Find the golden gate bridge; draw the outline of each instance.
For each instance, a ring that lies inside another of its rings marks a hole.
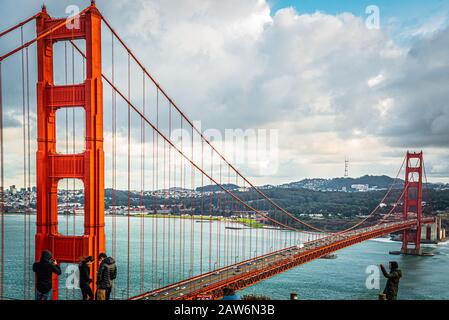
[[[23,298],[29,299],[34,288],[30,267],[45,249],[52,251],[56,261],[71,264],[79,262],[80,257],[91,255],[97,259],[99,252],[106,252],[105,215],[105,183],[110,187],[111,193],[109,246],[113,257],[117,254],[118,192],[124,180],[127,196],[125,209],[126,235],[119,240],[126,243],[126,254],[116,258],[126,261],[124,296],[129,299],[195,299],[205,295],[220,299],[225,287],[241,289],[300,265],[361,242],[395,232],[402,232],[402,254],[422,254],[420,243],[422,226],[435,220],[423,215],[423,186],[426,181],[423,153],[408,152],[393,184],[380,202],[367,217],[343,230],[330,232],[307,223],[285,209],[254,184],[218,150],[157,82],[92,1],[91,5],[71,18],[52,18],[44,6],[39,13],[0,33],[0,39],[20,31],[20,43],[0,57],[1,223],[0,297],[6,298],[9,292],[5,286],[5,250],[8,246],[5,227],[5,180],[20,176],[24,185],[23,202]],[[4,118],[14,105],[22,106],[23,171],[14,176],[4,158],[10,153],[9,144],[18,144],[7,136]],[[61,203],[68,202],[70,192],[75,193],[75,183],[70,191],[68,179],[81,181],[84,189],[84,205],[83,234],[76,235],[76,213],[73,207],[73,231],[68,230],[69,218],[67,213],[65,234],[58,228],[64,221],[58,221]],[[177,208],[180,219],[163,219],[162,223],[146,220],[147,210],[157,216],[162,204],[170,210]],[[242,232],[236,232],[231,219],[236,212],[248,212],[253,215]],[[31,178],[36,179],[36,234],[31,233]],[[59,146],[58,118],[65,116],[66,139],[63,150]],[[32,48],[36,58],[35,112],[31,107],[34,87],[31,62]],[[131,242],[131,219],[139,219],[139,243]],[[5,84],[10,88],[12,73],[20,78],[19,95],[5,90]],[[23,29],[31,22],[36,22],[36,36],[25,42]],[[83,152],[77,152],[78,128],[84,127]],[[183,193],[175,197],[169,190],[201,190],[196,196]],[[36,158],[32,160],[32,131],[36,127]],[[220,212],[225,229],[210,223]],[[63,59],[55,59],[56,46],[63,44]],[[98,264],[96,259],[91,270],[94,290]],[[129,274],[138,269],[139,285],[133,284]],[[397,183],[405,167],[405,182],[398,193]],[[163,201],[154,190],[168,190],[168,198]],[[82,108],[85,116],[81,122],[75,115],[75,108]],[[72,141],[69,141],[69,109],[73,110],[71,132]],[[53,298],[58,299],[58,280],[55,276]],[[230,183],[244,187],[244,192],[227,188]],[[63,84],[57,84],[55,75],[62,71]],[[138,262],[130,256],[133,250],[138,252]],[[181,212],[189,212],[190,219],[183,219]],[[67,195],[61,202],[59,188]],[[254,216],[263,221],[255,227]],[[199,208],[200,218],[194,215],[195,208]],[[150,273],[151,281],[145,282],[145,275]],[[177,130],[184,132],[176,137],[173,132]],[[134,294],[137,285],[141,294]],[[148,201],[148,189],[153,190]],[[124,162],[125,175],[120,169]],[[136,208],[139,215],[133,218]],[[150,240],[145,236],[151,231]]]

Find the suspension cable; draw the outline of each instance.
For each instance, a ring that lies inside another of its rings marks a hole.
[[[27,19],[4,31],[0,33],[0,38],[13,31],[20,27],[22,27],[28,23],[29,22],[35,19],[41,15],[41,11],[33,16]]]
[[[36,42],[52,34],[58,30],[65,26],[69,23],[71,23],[80,16],[90,10],[90,6],[74,16],[68,18],[52,27],[42,33],[35,38],[27,42],[6,54],[2,56],[0,56],[0,61],[2,61],[16,53],[30,46]]]

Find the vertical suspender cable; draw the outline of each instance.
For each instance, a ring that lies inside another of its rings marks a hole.
[[[175,227],[176,221],[174,218],[178,208],[176,198],[172,197],[171,202],[171,214],[172,219],[170,219],[170,226],[169,224],[170,229],[173,228],[171,232],[171,237],[169,237],[169,241],[171,250],[171,255],[169,255],[169,260],[171,256],[171,280],[174,284],[175,281],[175,244],[176,244],[175,239]],[[172,161],[173,171],[172,190],[170,190],[169,195],[170,198],[171,192],[175,193],[177,189],[176,188],[176,158],[174,153],[173,155],[173,163]],[[170,148],[169,150],[171,150],[171,146]],[[171,160],[171,155],[170,158]],[[171,168],[170,171],[171,173]]]
[[[255,248],[254,257],[255,259],[258,255],[259,251],[259,235],[260,223],[257,222],[257,220],[254,221],[258,224],[256,224],[255,237]],[[258,212],[260,211],[261,204],[260,206],[260,204],[258,195],[256,193],[256,205],[255,207]],[[255,216],[256,218],[256,215]]]
[[[228,201],[227,202],[227,206],[228,216],[226,220],[226,226],[227,224],[226,233],[226,238],[225,242],[226,246],[226,265],[229,265],[230,249],[231,241],[229,240],[230,238],[229,223],[231,216],[231,197],[227,195],[226,197]],[[230,176],[230,167],[228,164],[228,187],[230,187],[230,181],[231,183]],[[232,193],[232,188],[231,191]]]
[[[162,231],[162,278],[165,283],[166,266],[165,263],[166,241],[166,225],[167,215],[164,214],[162,220],[163,220]],[[163,144],[164,148],[163,149],[163,190],[166,191],[166,142],[164,139]]]
[[[200,227],[200,274],[203,274],[203,228],[204,208],[204,188],[205,190],[204,181],[204,175],[205,174],[201,173],[201,217],[200,222],[201,220]],[[204,168],[204,141],[205,140],[201,139],[201,168]]]
[[[176,229],[176,221],[177,220],[173,219],[172,226],[173,230],[172,231],[172,241],[173,239],[172,248],[172,280],[174,282],[176,282],[176,274],[175,270],[176,266]],[[173,153],[173,187],[174,192],[177,192],[177,188],[176,181],[177,174],[176,157],[176,153]],[[180,199],[175,197],[174,201],[175,213],[180,209],[177,199]],[[172,213],[172,215],[174,215],[175,216],[176,215]]]
[[[239,238],[239,234],[240,233],[236,232],[234,234],[234,260],[235,262],[236,264],[239,257],[239,244],[238,240]],[[238,214],[240,203],[236,202],[234,198],[235,204],[235,211],[237,212],[237,216],[238,218]],[[237,173],[235,183],[236,186],[239,186],[238,177]],[[238,196],[239,189],[238,189],[236,193]]]
[[[117,106],[117,102],[115,88],[112,88],[112,229],[112,256],[115,257],[117,253],[116,248],[116,220],[117,216],[116,207],[117,209],[116,192],[117,187],[116,184],[116,180],[117,172],[116,174],[117,161],[116,150],[117,146],[116,139],[117,121],[116,118]],[[111,53],[112,75],[112,82],[115,87],[115,59],[114,36],[111,32]],[[113,291],[112,293],[114,298],[116,297],[116,293],[115,286],[113,286]]]
[[[4,293],[5,273],[5,195],[4,174],[5,168],[4,170],[3,145],[3,94],[2,71],[2,63],[0,60],[0,193],[0,229],[1,235],[0,260],[0,300],[3,300]]]
[[[232,264],[234,260],[234,240],[233,236],[235,235],[234,229],[230,229],[228,243],[229,241],[229,264]],[[229,215],[230,223],[234,224],[234,220],[233,222],[234,216],[234,197],[231,196],[229,200]],[[234,188],[231,192],[234,196],[236,192]],[[229,184],[231,185],[232,178],[230,173],[230,179]]]
[[[4,161],[3,128],[3,103],[2,70],[2,63],[0,60],[0,193],[0,216],[1,241],[0,254],[0,299],[3,300],[4,296],[4,251],[5,247],[4,242],[5,238],[4,231],[4,195]]]
[[[253,230],[252,230],[255,226],[253,218],[255,219],[257,213],[250,211],[249,218],[249,224],[250,228],[249,235],[249,248],[248,250],[249,254],[249,258],[250,260],[252,256],[253,242]],[[253,194],[252,192],[253,188],[251,187],[250,186],[248,190],[249,196],[249,202],[253,205],[251,206],[255,207],[253,200]]]
[[[158,289],[160,285],[159,282],[159,273],[158,262],[159,244],[158,246],[159,238],[159,214],[158,199],[159,179],[159,135],[156,134],[156,157],[152,157],[156,159],[156,169],[155,173],[156,177],[156,189],[154,190],[155,194],[156,206],[156,231],[155,235],[156,243],[156,255],[155,259],[156,265],[156,279],[155,277]],[[156,128],[159,129],[159,89],[157,89],[156,94]],[[153,132],[155,134],[154,129]]]
[[[176,233],[176,220],[177,219],[173,219],[172,228],[173,228],[172,233],[172,238],[173,242],[172,249],[172,281],[176,283]],[[174,153],[173,156],[173,187],[174,192],[178,192],[177,185],[177,180],[176,182],[177,174],[177,168],[176,153]],[[180,207],[178,202],[179,198],[180,197],[175,197],[174,201],[175,211],[176,212],[180,212]],[[178,232],[179,236],[180,234],[180,229]]]
[[[244,227],[242,231],[243,231],[241,243],[242,243],[242,252],[241,250],[242,257],[241,255],[242,260],[245,260],[245,250],[246,244],[245,246],[246,234],[246,228]],[[246,195],[246,187],[244,179],[243,182],[243,188],[242,199],[245,204],[247,202]],[[242,208],[243,222],[243,226],[245,226],[247,216],[246,209],[243,205]]]
[[[192,195],[191,200],[191,206],[192,210],[190,224],[191,224],[190,237],[190,264],[189,277],[193,277],[194,267],[194,218],[196,211],[196,197]],[[191,190],[194,190],[195,193],[195,169],[192,163],[191,165]],[[191,131],[191,158],[193,162],[194,156],[194,131],[192,126]]]
[[[217,269],[219,269],[221,260],[220,257],[220,246],[222,242],[221,235],[222,220],[220,217],[222,216],[221,211],[221,193],[220,191],[217,195],[217,219],[218,217],[216,224],[216,234],[217,239],[216,244],[216,257]],[[219,182],[221,186],[222,184],[222,163],[220,159],[219,161]]]
[[[141,221],[140,240],[140,292],[143,293],[144,287],[144,243],[145,223],[144,219],[145,207],[144,197],[145,187],[145,183],[144,179],[145,173],[145,135],[144,120],[142,117],[141,122],[141,205],[141,216],[140,223]],[[145,108],[145,73],[143,73],[142,83],[143,89],[142,93],[143,107],[143,114],[146,115]]]
[[[212,267],[212,219],[213,211],[212,213],[213,207],[213,191],[214,193],[213,186],[213,182],[211,178],[209,181],[210,188],[209,186],[210,191],[209,200],[210,204],[209,205],[209,220],[210,220],[208,224],[209,226],[209,253],[208,251],[209,259],[209,272],[211,271]],[[213,151],[211,148],[211,177],[213,177]]]
[[[183,177],[184,172],[183,163],[183,157],[181,157],[180,162],[180,180],[181,200],[179,212],[179,220],[180,238],[179,244],[180,242],[179,251],[179,269],[178,273],[182,280],[184,277],[183,271],[184,255],[184,228],[183,228],[185,220],[182,216],[185,208],[184,203],[184,199],[183,195],[185,191],[185,185],[183,185],[183,181],[185,184],[184,175]],[[180,116],[181,142],[180,140],[181,146],[181,150],[183,153],[183,134],[184,136],[183,127],[183,120]]]
[[[186,173],[187,169],[186,168],[186,164],[184,163],[184,159],[185,158],[181,157],[182,177],[182,186],[184,194],[183,201],[183,207],[185,216],[188,212],[189,212],[187,208],[187,198],[190,193],[190,197],[191,196],[190,192],[187,191],[186,186],[186,177],[187,177]],[[186,241],[186,219],[182,219],[182,242],[181,251],[182,257],[181,274],[183,280],[185,277],[185,263],[186,251],[185,247]],[[183,119],[181,116],[181,124],[182,140],[181,144],[183,148],[184,138],[184,130]]]
[[[155,195],[156,191],[155,178],[156,180],[155,173],[155,147],[156,143],[155,136],[155,132],[153,128],[152,133],[152,214],[153,216],[151,220],[152,226],[152,242],[151,240],[152,245],[151,256],[152,256],[151,260],[152,262],[151,266],[152,272],[152,290],[154,290],[155,286],[155,280],[154,276],[155,262],[154,257],[155,259],[155,252],[154,254],[155,248],[155,220],[157,219],[157,215],[155,205]]]
[[[131,206],[130,199],[130,187],[131,189],[130,182],[131,167],[130,162],[131,161],[130,154],[131,134],[130,123],[131,111],[131,107],[128,103],[128,139],[127,144],[128,142],[127,161],[128,171],[127,175],[128,181],[128,201],[127,224],[127,297],[131,296],[130,295],[130,204]],[[131,101],[131,86],[130,81],[131,83],[130,68],[130,55],[128,52],[128,100]]]
[[[168,222],[168,231],[167,240],[168,238],[167,247],[167,275],[168,283],[170,283],[171,259],[171,223],[171,216],[173,213],[171,199],[171,148],[168,144],[168,207],[169,211]],[[171,141],[172,140],[171,113],[171,105],[169,102],[169,110],[168,108],[169,116],[169,121],[168,125],[169,135],[169,140]]]
[[[28,240],[27,237],[27,218],[26,220],[27,212],[27,198],[26,194],[27,174],[26,144],[26,100],[25,96],[26,92],[25,85],[25,61],[24,52],[25,51],[21,50],[21,65],[22,87],[22,118],[23,158],[23,189],[24,191],[22,195],[23,197],[24,208],[23,215],[24,238],[23,249],[23,296],[25,301],[27,289],[26,285],[27,267],[27,246],[26,244]],[[24,42],[23,26],[20,27],[21,33],[21,43],[23,46]]]
[[[30,143],[31,139],[30,126],[30,87],[29,64],[29,52],[27,47],[26,49],[26,66],[27,100],[27,142],[28,170],[27,174],[28,178],[27,194],[28,198],[27,202],[28,204],[28,212],[27,216],[28,222],[28,250],[27,248],[28,256],[27,262],[28,270],[27,278],[28,284],[28,299],[31,299],[31,215],[30,211],[31,197],[31,148]]]
[[[154,270],[155,263],[154,259],[155,241],[155,227],[154,229],[156,216],[155,213],[155,134],[153,129],[152,131],[152,204],[151,208],[152,208],[151,212],[153,216],[152,215],[151,223],[152,227],[151,238],[152,236],[151,242],[152,246],[151,251],[151,272],[152,274],[151,279],[152,289],[153,291],[155,287]]]
[[[153,129],[153,137],[156,136],[156,140],[155,144],[156,148],[156,168],[155,172],[156,180],[156,188],[154,189],[155,197],[155,207],[156,219],[155,224],[156,222],[155,239],[155,250],[156,248],[155,257],[155,263],[156,264],[155,277],[156,285],[159,289],[160,283],[159,285],[158,260],[159,245],[158,247],[159,233],[158,234],[159,225],[159,214],[158,199],[159,177],[159,135],[155,134]],[[156,128],[159,129],[159,89],[157,89],[156,96]]]
[[[156,193],[155,184],[155,133],[153,128],[152,133],[152,212],[151,212],[153,216],[152,217],[151,221],[152,227],[152,233],[151,231],[152,238],[151,242],[152,246],[151,253],[151,259],[152,263],[151,264],[152,276],[151,278],[152,290],[154,290],[155,286],[154,272],[155,262],[154,257],[155,257],[154,253],[155,247],[155,221],[157,216],[155,210],[155,191]]]

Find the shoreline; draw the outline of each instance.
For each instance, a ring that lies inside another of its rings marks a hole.
[[[268,229],[273,228],[246,218],[239,218],[233,219],[224,217],[210,216],[204,216],[196,215],[192,216],[188,215],[183,216],[166,214],[134,214],[129,216],[130,218],[161,219],[169,219],[190,220],[194,220],[198,223],[215,222],[213,221],[222,222],[229,222],[242,225],[248,229]],[[24,213],[20,212],[5,212],[4,215],[7,216],[24,216]],[[123,217],[127,218],[128,215],[117,214],[116,217]],[[113,216],[110,214],[105,214],[105,219]],[[58,216],[66,216],[66,213],[58,213]],[[36,216],[36,212],[30,212],[30,215]],[[75,215],[81,217],[84,215],[80,213]],[[73,213],[69,213],[69,216],[74,217]]]

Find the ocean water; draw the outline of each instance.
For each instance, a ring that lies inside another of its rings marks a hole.
[[[199,223],[189,220],[154,218],[130,218],[130,244],[128,252],[128,219],[124,217],[116,217],[116,249],[112,252],[112,218],[108,216],[106,222],[107,252],[116,258],[118,271],[114,294],[116,299],[123,299],[185,278],[239,261],[277,249],[282,244],[294,244],[297,239],[289,232],[283,232],[280,239],[275,240],[274,235],[279,234],[269,230],[230,230],[225,227],[239,227],[225,222]],[[239,292],[241,295],[248,294],[264,295],[276,300],[288,299],[291,292],[297,293],[300,299],[322,300],[361,299],[376,299],[386,281],[380,273],[378,288],[368,289],[366,283],[368,275],[367,268],[381,264],[388,265],[388,261],[397,260],[403,272],[399,295],[399,299],[449,299],[449,275],[448,271],[449,257],[449,246],[445,244],[427,246],[434,253],[434,257],[392,256],[387,252],[400,249],[400,244],[384,239],[375,239],[337,252],[338,258],[331,260],[319,259],[269,279]],[[31,297],[33,275],[30,269],[33,261],[24,260],[24,251],[31,250],[31,260],[34,260],[34,231],[35,217],[31,215],[29,232],[31,236],[31,242],[24,238],[24,217],[20,215],[5,215],[5,296],[10,299],[26,299]],[[59,299],[80,299],[80,290],[74,286],[73,276],[77,266],[62,264],[63,273],[59,279]],[[64,235],[68,229],[68,234],[81,234],[83,226],[82,217],[76,217],[75,224],[72,217],[60,216],[58,229]],[[239,247],[235,242],[224,244],[228,240],[227,236],[233,235],[244,241],[246,248]],[[190,262],[190,242],[194,243],[193,258]],[[228,258],[219,260],[218,256],[223,256],[226,251]],[[141,234],[142,220],[144,224],[145,232]],[[142,255],[141,238],[142,234],[144,246]],[[168,242],[168,229],[172,241]],[[307,240],[307,236],[303,235],[301,241]],[[201,237],[203,237],[203,247],[201,248]]]

